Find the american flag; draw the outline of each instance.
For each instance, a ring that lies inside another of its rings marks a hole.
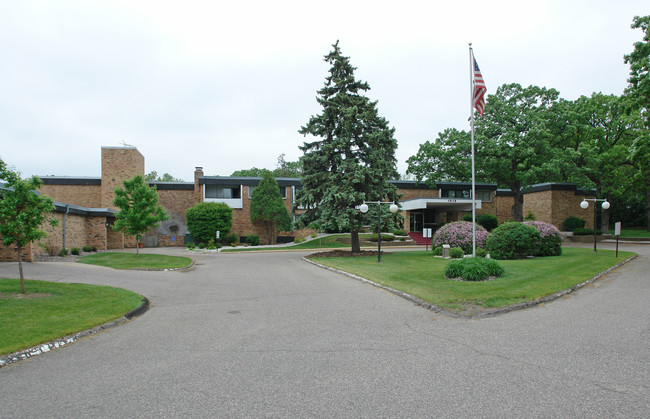
[[[473,103],[474,107],[479,113],[482,116],[484,112],[486,87],[480,70],[475,58],[473,58],[474,70],[473,98]]]

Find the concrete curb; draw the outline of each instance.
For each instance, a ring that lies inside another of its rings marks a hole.
[[[112,321],[78,333],[57,339],[53,341],[41,344],[34,347],[2,356],[0,356],[0,368],[16,362],[24,360],[68,345],[88,336],[91,336],[104,330],[118,326],[132,319],[145,313],[150,308],[150,301],[145,297],[143,297],[142,304],[137,308],[127,313],[122,317]]]
[[[490,317],[510,312],[528,308],[555,300],[573,292],[585,286],[594,282],[612,271],[637,258],[637,254],[617,264],[587,280],[569,289],[535,300],[506,307],[496,309],[475,315],[471,316],[456,313],[438,306],[432,304],[419,298],[403,292],[383,285],[359,276],[343,271],[323,265],[304,257],[302,259],[307,262],[324,269],[341,274],[360,281],[385,290],[396,295],[434,312],[443,314],[452,317],[466,319],[473,319]]]

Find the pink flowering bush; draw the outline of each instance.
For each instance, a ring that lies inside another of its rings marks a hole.
[[[562,254],[562,250],[561,245],[562,241],[562,237],[559,230],[552,224],[539,221],[526,221],[525,224],[533,227],[539,231],[541,238],[533,247],[533,256],[558,256]]]
[[[446,224],[435,232],[433,239],[433,248],[447,244],[453,247],[461,247],[466,254],[472,254],[472,222],[461,221],[459,222],[453,222]],[[488,234],[487,230],[480,225],[476,225],[476,247],[484,247]]]

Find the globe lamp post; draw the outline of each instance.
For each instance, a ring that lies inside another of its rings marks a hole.
[[[593,201],[594,203],[593,208],[594,206],[594,218],[593,216],[594,222],[594,252],[597,252],[597,238],[596,227],[597,207],[596,203],[602,200],[602,210],[606,210],[610,208],[610,203],[605,199],[601,199],[595,198],[591,199],[587,198],[583,198],[583,200],[580,204],[581,209],[588,209],[589,205],[588,201]]]
[[[390,204],[389,210],[392,214],[398,211],[398,206],[393,202],[369,201],[365,201],[359,208],[360,211],[365,214],[368,212],[369,208],[367,204],[377,204],[378,208],[378,224],[377,228],[378,236],[378,263],[381,263],[381,204]]]

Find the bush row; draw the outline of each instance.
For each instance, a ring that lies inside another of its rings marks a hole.
[[[561,255],[561,246],[562,238],[559,230],[553,225],[545,222],[535,221],[527,221],[522,223],[516,222],[507,222],[496,228],[490,234],[483,226],[476,225],[476,240],[477,254],[487,252],[495,259],[519,259],[531,256],[556,256]],[[449,223],[440,228],[433,236],[434,255],[442,253],[442,245],[447,244],[451,246],[450,257],[459,257],[472,252],[472,222],[461,221]],[[459,256],[456,250],[452,256],[452,248],[460,248],[462,252]]]

